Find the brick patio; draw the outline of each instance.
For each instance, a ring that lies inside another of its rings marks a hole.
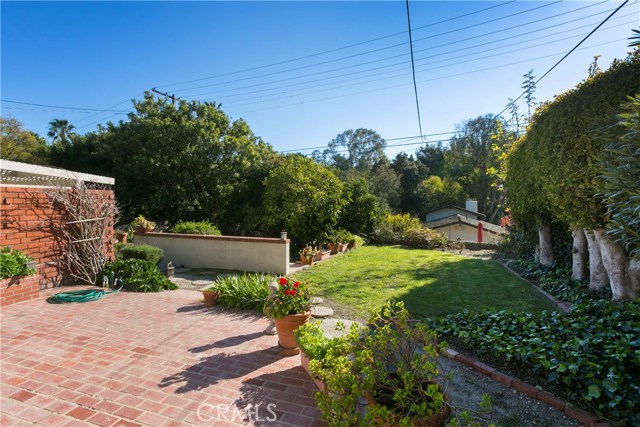
[[[280,358],[277,347],[277,337],[263,335],[268,321],[250,312],[232,312],[219,308],[207,309],[199,302],[200,294],[186,289],[156,294],[123,293],[108,295],[98,301],[79,304],[47,304],[43,295],[38,299],[3,308],[0,313],[1,331],[1,426],[41,425],[58,426],[218,426],[235,425],[308,426],[322,425],[313,398],[316,388],[300,365],[300,357]]]

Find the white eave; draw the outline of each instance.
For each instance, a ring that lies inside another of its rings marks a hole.
[[[0,183],[7,185],[72,185],[78,182],[88,182],[105,185],[114,185],[115,181],[114,178],[71,171],[67,170],[0,159]]]

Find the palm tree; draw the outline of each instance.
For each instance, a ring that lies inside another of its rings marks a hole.
[[[67,144],[69,143],[69,138],[74,135],[75,125],[70,124],[68,120],[60,119],[53,119],[49,124],[49,129],[48,136],[52,138],[53,142],[59,142]]]

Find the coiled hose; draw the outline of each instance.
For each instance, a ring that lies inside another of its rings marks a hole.
[[[76,302],[80,303],[94,301],[98,300],[104,297],[106,294],[119,292],[118,290],[114,290],[110,291],[89,289],[85,290],[70,291],[62,292],[55,294],[47,299],[47,302],[55,304]]]

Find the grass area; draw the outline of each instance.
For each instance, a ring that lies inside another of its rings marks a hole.
[[[531,287],[528,283],[504,268],[499,262],[471,259],[440,251],[401,248],[396,246],[367,246],[329,260],[296,274],[296,279],[308,281],[318,296],[323,296],[337,303],[347,305],[354,309],[356,315],[366,318],[371,310],[377,309],[390,299],[403,300],[409,311],[417,318],[437,318],[466,309],[477,311],[489,308],[504,310],[533,312],[554,309],[553,304]]]

